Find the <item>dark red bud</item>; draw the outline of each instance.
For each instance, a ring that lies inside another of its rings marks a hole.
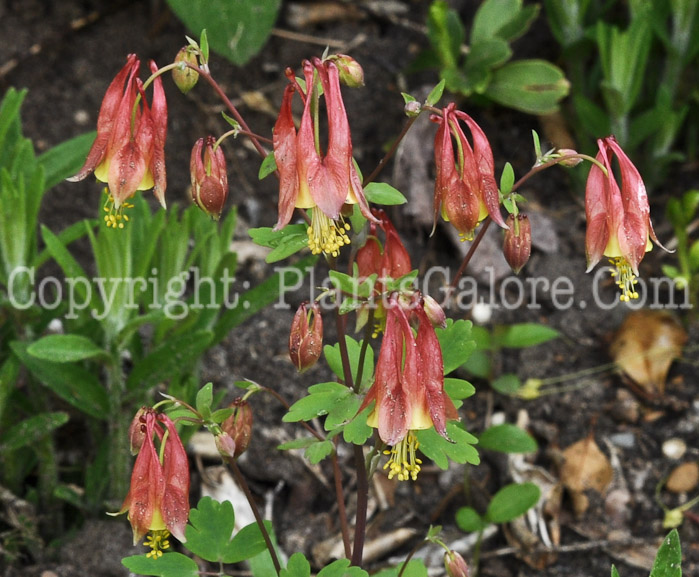
[[[229,407],[235,409],[232,415],[222,422],[221,427],[223,434],[216,437],[216,444],[219,451],[223,456],[238,458],[247,448],[251,438],[253,422],[253,416],[252,411],[247,401],[237,397]]]
[[[506,260],[514,272],[518,274],[530,258],[531,250],[531,226],[527,215],[518,214],[516,221],[514,215],[509,214],[507,222],[509,229],[505,230],[503,251]]]
[[[316,363],[322,351],[323,327],[319,304],[314,302],[309,309],[309,303],[304,302],[299,307],[292,322],[289,340],[289,355],[291,360],[300,372],[307,370]]]
[[[209,136],[205,139],[199,139],[193,148],[190,162],[191,192],[193,201],[208,215],[217,221],[223,209],[228,193],[228,184],[225,158],[221,146],[216,146],[216,140],[213,136]]]

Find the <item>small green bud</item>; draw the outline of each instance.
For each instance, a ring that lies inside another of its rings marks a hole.
[[[184,46],[178,53],[175,58],[175,62],[181,64],[176,68],[172,72],[173,81],[183,94],[189,92],[197,83],[199,76],[198,72],[188,67],[187,64],[198,65],[197,50],[191,46]]]

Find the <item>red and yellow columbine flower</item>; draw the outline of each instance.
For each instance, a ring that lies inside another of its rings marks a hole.
[[[154,78],[152,101],[150,107],[146,99],[142,81],[138,77],[140,62],[135,54],[130,54],[126,64],[108,87],[101,106],[97,124],[97,136],[80,171],[69,181],[81,181],[93,172],[98,180],[107,183],[109,197],[105,207],[105,220],[108,226],[121,229],[128,218],[123,213],[126,202],[138,190],[152,189],[160,204],[165,207],[166,176],[164,150],[167,128],[167,106],[160,76]],[[154,75],[159,70],[152,60],[149,68]]]
[[[466,113],[456,110],[454,103],[450,103],[443,111],[442,116],[434,115],[432,119],[440,124],[435,137],[435,153],[436,175],[434,201],[434,211],[435,223],[439,213],[456,228],[462,240],[472,240],[475,227],[488,215],[503,228],[508,228],[500,212],[499,191],[494,175],[494,160],[490,145],[485,134],[475,121]],[[469,128],[473,142],[473,147],[468,141],[459,121],[464,121]],[[452,136],[457,144],[456,152],[453,145]]]
[[[311,224],[308,229],[309,247],[314,254],[324,253],[336,257],[341,247],[349,243],[348,226],[341,217],[341,210],[345,204],[358,204],[365,217],[374,220],[364,196],[362,186],[352,160],[352,145],[349,125],[340,89],[339,72],[335,62],[316,59],[302,62],[306,91],[299,85],[290,69],[286,72],[291,82],[285,90],[279,116],[274,127],[273,142],[275,158],[280,177],[279,215],[275,230],[283,228],[290,221],[294,208],[312,209]],[[317,128],[318,94],[316,74],[322,88],[326,106],[328,125],[327,149],[325,155],[321,156]],[[297,133],[292,116],[292,98],[297,91],[305,103],[300,126]]]
[[[215,220],[219,220],[222,211],[228,194],[228,184],[225,158],[221,146],[216,146],[216,140],[213,136],[209,136],[205,139],[199,138],[192,150],[190,162],[191,189],[192,199],[198,207]]]
[[[444,390],[443,363],[440,345],[433,327],[423,307],[421,298],[417,292],[411,302],[406,304],[396,292],[388,298],[386,310],[387,315],[385,332],[376,367],[375,380],[360,408],[359,412],[375,401],[376,405],[368,418],[368,425],[377,428],[382,441],[391,447],[387,452],[389,460],[385,467],[389,470],[389,478],[396,476],[400,480],[416,479],[422,462],[416,455],[419,444],[415,434],[416,430],[433,428],[446,439],[446,420],[458,419],[456,408]],[[418,324],[416,336],[409,322],[408,314],[415,315]]]
[[[378,221],[370,223],[370,231],[365,244],[357,252],[355,260],[360,280],[375,274],[377,278],[372,296],[379,300],[374,312],[374,318],[376,322],[374,338],[382,331],[385,323],[385,311],[380,297],[386,290],[386,282],[402,277],[411,271],[411,263],[409,254],[402,242],[394,226],[384,211],[380,209],[372,209],[372,213]],[[357,329],[361,328],[367,321],[368,310],[365,306],[358,313]],[[377,235],[379,227],[384,232],[384,242],[382,246]]]
[[[130,489],[118,514],[128,512],[128,517],[132,527],[135,544],[150,532],[150,536],[145,544],[153,549],[147,556],[156,558],[162,556],[162,550],[169,547],[168,539],[170,533],[182,542],[186,541],[184,532],[189,512],[189,467],[186,453],[173,422],[170,418],[149,408],[143,408],[137,414],[130,429],[130,438],[133,452],[138,452],[132,473]],[[160,456],[154,442],[156,435],[160,444]]]
[[[612,136],[597,140],[599,151],[595,159],[606,168],[606,176],[600,167],[593,164],[590,170],[586,186],[585,208],[587,221],[586,248],[588,272],[601,260],[602,256],[607,256],[613,266],[612,274],[621,290],[620,300],[625,301],[638,297],[635,287],[638,267],[646,252],[652,249],[651,239],[660,246],[650,220],[650,211],[645,187],[639,172]],[[612,158],[617,157],[621,179],[621,188],[613,173]]]

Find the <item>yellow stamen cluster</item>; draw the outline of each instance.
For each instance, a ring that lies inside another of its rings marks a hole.
[[[113,208],[115,203],[113,196],[109,193],[107,188],[103,189],[107,195],[107,199],[103,207],[105,213],[104,220],[108,228],[123,229],[126,223],[130,220],[128,215],[124,213],[124,209],[129,209],[135,206],[131,203],[125,202],[117,209]]]
[[[619,299],[623,302],[627,302],[632,299],[636,299],[640,296],[634,287],[638,282],[631,267],[624,257],[615,257],[608,260],[614,266],[611,270],[611,275],[622,292]]]
[[[474,231],[472,231],[468,233],[460,232],[458,233],[459,239],[461,242],[472,241],[474,238]]]
[[[416,452],[419,447],[419,443],[414,433],[410,430],[405,437],[389,450],[384,451],[384,454],[391,456],[383,469],[389,469],[388,478],[391,479],[396,475],[400,482],[410,479],[415,481],[421,468],[422,460],[416,457]]]
[[[144,546],[150,547],[151,551],[146,554],[146,557],[155,559],[160,558],[163,554],[163,550],[168,549],[170,544],[168,538],[171,535],[167,529],[160,530],[152,531],[151,532],[144,543]]]
[[[338,221],[332,220],[317,207],[313,209],[311,224],[307,229],[309,250],[314,254],[318,254],[323,253],[337,258],[340,248],[350,244],[350,239],[347,233],[350,229],[350,225],[342,220]]]

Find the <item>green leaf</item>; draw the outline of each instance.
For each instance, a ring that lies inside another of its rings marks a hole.
[[[500,184],[500,191],[502,195],[509,194],[513,186],[515,177],[513,169],[511,164],[507,162],[504,167],[501,175]]]
[[[251,558],[268,549],[261,531],[257,523],[252,523],[244,527],[234,536],[228,548],[228,552],[224,558],[223,563],[238,563]],[[269,533],[272,527],[271,522],[265,521],[265,527]]]
[[[531,59],[511,62],[494,71],[490,82],[485,93],[488,97],[502,105],[531,114],[546,114],[554,112],[558,109],[558,102],[568,95],[570,84],[565,77],[564,73],[556,66],[546,61]]]
[[[235,516],[232,504],[228,501],[218,502],[208,497],[204,497],[199,501],[197,508],[190,510],[189,523],[186,528],[187,547],[191,552],[208,561],[227,563],[235,563],[254,556],[262,552],[266,547],[259,529],[256,525],[248,526],[231,539],[235,523]]]
[[[147,389],[163,381],[175,378],[192,370],[192,365],[212,343],[213,332],[205,330],[200,330],[171,336],[157,346],[145,357],[135,364],[127,380],[127,390]]]
[[[406,197],[398,190],[387,183],[379,182],[370,182],[364,189],[364,193],[367,200],[375,204],[386,205],[399,205],[407,203]]]
[[[614,565],[612,565],[611,572],[611,577],[619,577],[619,575],[618,571]]]
[[[147,555],[136,555],[128,557],[122,559],[122,564],[133,573],[140,575],[144,575],[160,577],[198,577],[199,573],[197,564],[194,560],[180,553],[173,552],[171,553],[166,553],[161,557],[157,559],[145,557]]]
[[[497,524],[509,522],[522,515],[537,503],[540,497],[540,489],[533,483],[528,482],[520,484],[511,484],[504,487],[495,494],[489,504],[485,515],[485,519],[493,523]]]
[[[358,414],[349,422],[344,426],[343,435],[344,441],[351,444],[364,445],[373,432],[373,428],[367,425],[367,418],[371,407],[366,407],[362,412]]]
[[[306,449],[314,443],[319,440],[314,437],[304,437],[290,441],[289,441],[278,446],[276,449],[283,450]]]
[[[75,408],[97,419],[106,419],[109,414],[109,403],[107,395],[97,376],[77,365],[68,363],[56,363],[36,358],[29,354],[25,343],[13,342],[10,345],[14,353],[34,376],[44,385]]]
[[[91,340],[84,336],[72,334],[57,334],[43,337],[28,346],[27,352],[34,357],[44,360],[61,363],[68,363],[98,357],[109,358],[108,352],[99,347]]]
[[[305,455],[311,464],[317,464],[328,456],[332,454],[334,447],[333,443],[329,440],[322,441],[319,441],[309,446],[305,451]]]
[[[479,514],[471,507],[462,507],[457,510],[455,518],[457,526],[464,532],[477,532],[482,531],[487,524]]]
[[[270,152],[263,160],[260,166],[258,173],[258,179],[262,180],[272,173],[277,170],[276,158],[275,160],[274,152]]]
[[[527,432],[513,424],[507,423],[491,426],[482,433],[478,440],[479,446],[483,448],[505,453],[526,453],[535,452],[538,448],[536,441]]]
[[[520,388],[522,384],[520,379],[516,374],[508,373],[500,376],[490,383],[494,390],[502,394],[509,395],[515,394]]]
[[[436,333],[441,346],[444,365],[444,374],[446,375],[457,369],[466,362],[476,348],[476,343],[471,337],[471,329],[472,325],[471,321],[459,320],[453,322],[452,319],[447,319],[447,329],[437,328]]]
[[[41,413],[28,418],[22,421],[3,433],[2,440],[0,444],[0,453],[7,451],[13,451],[24,447],[33,445],[42,438],[46,436],[69,421],[68,413],[60,412],[53,412],[51,413]]]
[[[452,400],[461,400],[470,397],[475,394],[476,390],[472,384],[465,380],[453,378],[444,378],[444,389]]]
[[[283,229],[276,231],[273,228],[265,227],[249,229],[248,232],[252,240],[258,245],[268,247],[273,249],[266,257],[266,262],[271,263],[281,260],[307,247],[308,243],[307,226],[303,224],[286,225]]]
[[[327,362],[330,368],[340,380],[344,380],[344,373],[343,369],[339,343],[333,345],[326,345],[323,350]],[[353,337],[346,336],[346,344],[353,380],[357,379],[359,359],[361,352],[362,341],[357,342]],[[374,365],[374,352],[370,344],[366,350],[362,375],[361,388],[369,387],[373,379]]]
[[[320,416],[328,414],[336,403],[353,394],[351,390],[346,386],[342,384],[334,382],[315,384],[308,389],[309,394],[293,404],[283,418],[283,422],[290,422],[307,421]]]
[[[500,347],[513,348],[524,348],[534,346],[545,343],[558,337],[561,334],[556,330],[548,326],[535,323],[522,323],[497,327],[494,336],[497,343]]]
[[[426,105],[432,106],[436,105],[442,97],[445,86],[445,81],[441,80],[430,92],[427,97],[425,101]]]
[[[38,157],[38,162],[44,167],[45,173],[45,189],[47,190],[79,172],[84,163],[91,146],[96,137],[96,130],[65,141],[53,147]]]
[[[168,4],[191,32],[196,33],[206,28],[209,46],[236,65],[243,65],[259,52],[264,45],[274,25],[281,2],[280,0],[266,0],[262,2],[255,0],[208,0],[204,1],[178,0],[168,0]]]
[[[84,270],[59,238],[49,229],[45,226],[41,224],[41,234],[48,251],[61,268],[66,278],[71,278],[76,281],[81,279],[85,280],[86,285],[81,282],[74,282],[73,287],[74,292],[81,304],[83,303],[88,304],[88,296],[91,296],[91,285],[87,284],[87,276]],[[71,306],[78,303],[71,303]]]
[[[324,567],[317,575],[317,577],[368,577],[368,573],[359,567],[354,566],[350,567],[350,560],[346,559],[339,559]]]
[[[459,463],[470,463],[476,465],[480,462],[478,453],[472,445],[478,442],[476,438],[465,430],[462,425],[454,421],[449,421],[446,430],[451,442],[438,434],[434,428],[417,431],[417,437],[420,444],[419,450],[443,470],[447,469],[449,460]]]
[[[208,419],[211,415],[211,410],[213,399],[213,383],[206,383],[197,393],[195,403],[196,410],[202,415],[204,419]]]
[[[329,270],[329,276],[332,282],[332,286],[338,289],[344,293],[354,298],[365,299],[369,297],[372,293],[376,284],[377,274],[372,274],[364,280],[360,282],[358,278],[337,271]]]
[[[293,554],[289,560],[286,568],[281,570],[279,577],[310,577],[310,564],[303,554],[299,552]]]
[[[677,530],[673,529],[664,540],[658,551],[649,577],[681,577],[682,573],[681,565],[682,559],[681,546],[679,536]]]
[[[459,64],[461,47],[465,39],[464,28],[457,13],[449,8],[447,2],[439,0],[430,4],[428,19],[428,38],[438,57],[442,68],[455,69]]]

